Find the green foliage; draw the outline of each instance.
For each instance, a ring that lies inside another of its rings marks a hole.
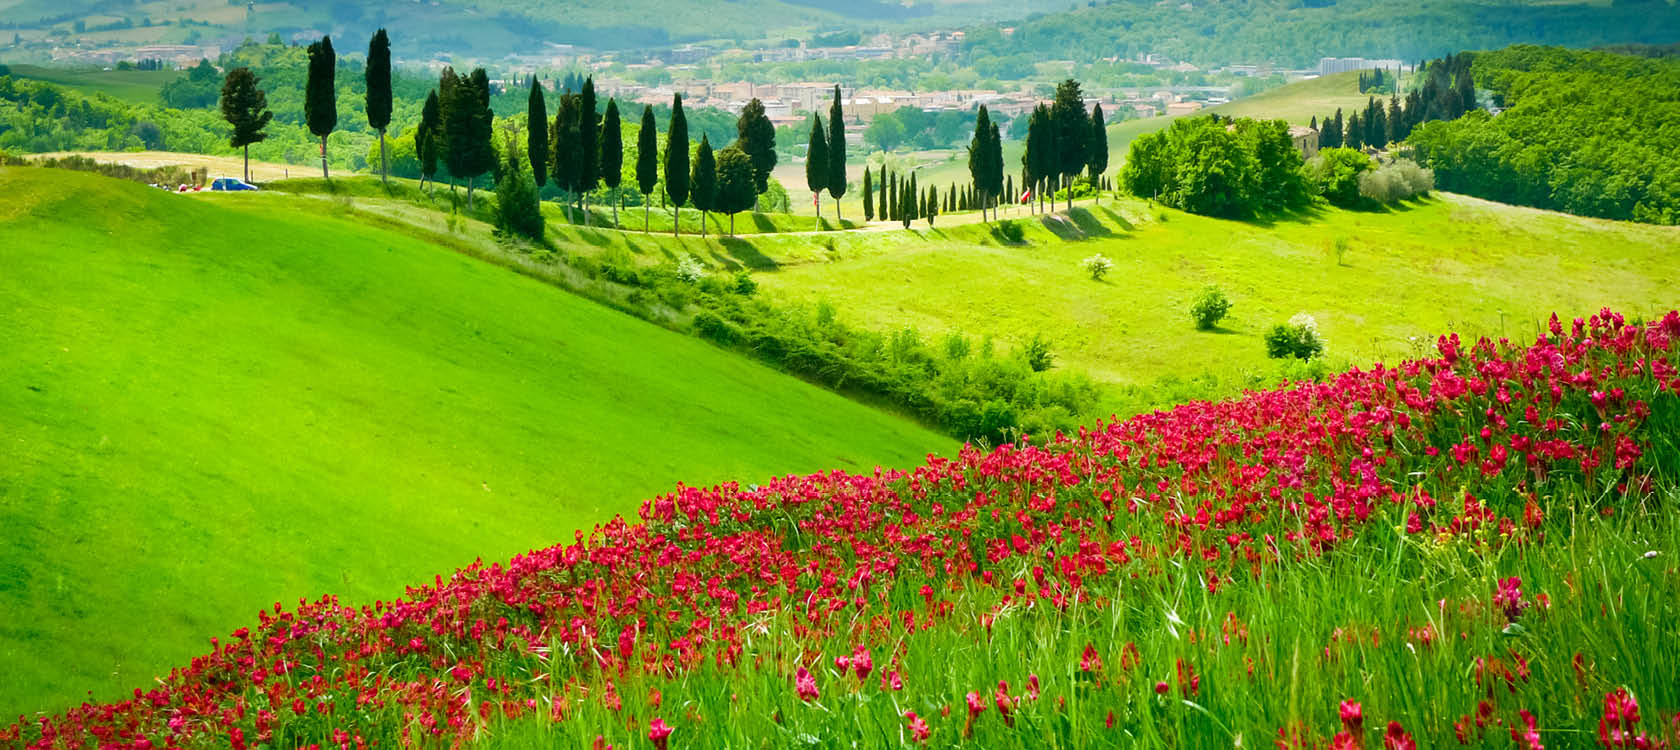
[[[1359,207],[1362,203],[1360,192],[1360,176],[1374,166],[1373,160],[1361,151],[1350,148],[1329,148],[1321,150],[1307,166],[1308,180],[1314,191],[1333,205],[1348,208]]]
[[[1190,308],[1190,315],[1198,330],[1213,330],[1228,313],[1232,305],[1225,293],[1216,285],[1209,285],[1204,287],[1197,295]]]
[[[269,111],[265,94],[259,87],[260,79],[247,68],[237,68],[229,71],[220,93],[220,109],[222,117],[234,128],[229,140],[231,146],[239,148],[265,140],[267,136],[263,131],[273,117],[273,113]]]
[[[1118,2],[1082,4],[1071,11],[1036,15],[1014,25],[1014,34],[1004,37],[994,24],[977,24],[968,29],[961,60],[973,65],[994,64],[1017,57],[1092,62],[1119,54],[1126,60],[1144,52],[1206,66],[1269,60],[1285,67],[1311,67],[1327,54],[1417,60],[1466,49],[1491,49],[1522,42],[1582,47],[1628,41],[1667,44],[1680,37],[1680,14],[1663,2],[1537,4],[1428,0],[1400,3],[1385,0],[1311,0],[1307,2],[1227,3],[1195,4],[1192,11],[1177,3]]]
[[[1680,103],[1680,60],[1518,45],[1502,51],[1476,54],[1472,66],[1477,80],[1507,107],[1497,118],[1479,110],[1452,122],[1431,122],[1418,127],[1408,140],[1420,164],[1433,170],[1439,188],[1496,200],[1589,216],[1664,224],[1680,224],[1680,163],[1673,158],[1680,149]]]
[[[730,214],[733,224],[733,214],[752,209],[756,201],[755,174],[751,158],[735,144],[716,152],[716,180],[714,210]]]
[[[165,106],[178,109],[194,109],[210,107],[216,103],[221,76],[208,60],[202,59],[187,74],[164,85],[159,92],[160,97]]]
[[[1048,339],[1040,333],[1035,333],[1023,343],[1020,351],[1022,359],[1033,372],[1044,372],[1053,366],[1054,356]]]
[[[756,96],[743,109],[737,121],[737,143],[751,160],[755,176],[755,195],[761,195],[768,191],[770,176],[778,161],[776,146],[775,127],[766,114],[762,103]]]
[[[544,221],[537,192],[537,187],[530,172],[526,170],[518,157],[519,149],[511,142],[505,150],[507,157],[496,186],[496,222],[499,229],[539,242],[543,239]]]
[[[1247,217],[1263,211],[1290,208],[1305,201],[1305,191],[1265,183],[1264,177],[1277,176],[1292,182],[1299,163],[1299,154],[1292,149],[1274,145],[1279,132],[1287,143],[1287,129],[1244,119],[1231,128],[1213,116],[1177,120],[1165,131],[1142,136],[1133,142],[1121,179],[1129,192],[1140,197],[1154,197],[1171,206],[1202,215],[1231,218]]]

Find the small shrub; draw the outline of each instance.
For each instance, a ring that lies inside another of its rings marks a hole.
[[[1080,265],[1090,276],[1093,281],[1100,281],[1113,267],[1114,263],[1099,252],[1081,261]]]
[[[1420,166],[1411,160],[1401,159],[1374,170],[1360,174],[1358,180],[1359,194],[1368,200],[1384,204],[1392,203],[1426,193],[1433,188],[1433,172]]]
[[[675,272],[677,278],[688,283],[696,283],[707,274],[703,264],[692,254],[678,261]]]
[[[1214,285],[1207,285],[1199,294],[1191,305],[1190,312],[1198,330],[1212,330],[1226,315],[1231,307],[1230,301],[1220,288]]]
[[[1338,237],[1329,243],[1329,253],[1334,259],[1337,265],[1346,265],[1345,261],[1350,245],[1349,241],[1344,237]]]
[[[1050,349],[1049,341],[1041,334],[1035,334],[1024,343],[1021,352],[1023,360],[1033,372],[1042,372],[1050,369],[1053,365],[1054,356]]]
[[[1018,244],[1024,241],[1024,229],[1018,220],[1003,220],[994,223],[993,231],[995,235],[1007,242],[1014,244]]]
[[[1316,322],[1312,317],[1302,313],[1291,318],[1287,323],[1274,326],[1265,336],[1268,357],[1281,358],[1292,357],[1303,360],[1309,360],[1323,353],[1325,346],[1324,341],[1317,329]]]
[[[758,286],[757,282],[753,279],[751,273],[746,270],[740,270],[734,276],[733,291],[737,294],[744,297],[751,297],[756,293]]]
[[[1318,155],[1307,162],[1306,167],[1309,182],[1317,193],[1334,205],[1346,208],[1356,207],[1361,203],[1360,186],[1360,176],[1373,166],[1372,159],[1359,150],[1346,148],[1328,148],[1320,151]]]
[[[711,312],[702,312],[695,316],[693,323],[696,334],[704,339],[727,345],[732,345],[740,339],[740,333],[733,325]]]
[[[694,295],[694,287],[687,284],[665,284],[657,289],[660,302],[675,310],[683,310],[692,302]]]

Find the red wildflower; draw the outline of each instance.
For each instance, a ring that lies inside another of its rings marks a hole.
[[[913,711],[906,711],[906,715],[912,736],[917,742],[924,742],[929,739],[931,733],[929,727],[926,722]]]
[[[815,700],[820,696],[814,676],[802,665],[797,671],[796,678],[796,691],[801,700],[807,702]]]
[[[1410,734],[1404,731],[1398,721],[1390,721],[1384,734],[1383,743],[1384,750],[1417,750],[1417,744]]]
[[[1095,649],[1093,644],[1088,643],[1083,652],[1080,663],[1080,670],[1087,672],[1096,672],[1102,670],[1102,660]]]
[[[648,735],[654,746],[660,750],[665,750],[669,736],[673,730],[662,718],[654,718],[650,723]]]
[[[1502,609],[1508,620],[1514,622],[1530,604],[1524,600],[1520,587],[1522,581],[1518,576],[1499,580],[1493,600],[1494,604]]]

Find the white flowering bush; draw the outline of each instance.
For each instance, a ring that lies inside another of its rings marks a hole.
[[[676,272],[677,277],[686,283],[696,283],[706,276],[706,270],[703,264],[695,257],[691,255],[682,259],[677,263]]]
[[[1080,264],[1082,269],[1089,273],[1092,279],[1100,281],[1113,266],[1113,261],[1098,253],[1082,260]]]

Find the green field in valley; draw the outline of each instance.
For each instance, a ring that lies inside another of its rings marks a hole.
[[[1071,219],[1044,220],[1010,208],[1003,218],[1024,220],[1026,242],[1016,245],[1000,240],[983,224],[929,229],[920,221],[913,232],[842,236],[827,250],[793,238],[764,237],[752,245],[779,269],[759,276],[760,283],[783,300],[831,302],[843,317],[880,331],[912,326],[926,337],[953,330],[1017,341],[1038,332],[1051,338],[1060,363],[1110,383],[1145,385],[1167,376],[1192,377],[1207,373],[1225,377],[1269,371],[1262,334],[1300,312],[1315,316],[1333,360],[1359,364],[1411,354],[1421,338],[1452,328],[1466,334],[1529,336],[1536,321],[1555,311],[1566,317],[1589,314],[1605,304],[1632,313],[1651,313],[1680,304],[1680,266],[1673,263],[1680,229],[1588,219],[1495,204],[1461,196],[1441,194],[1387,211],[1363,212],[1324,208],[1307,217],[1266,223],[1227,221],[1156,208],[1132,199],[1079,204]],[[1204,284],[1218,284],[1235,303],[1229,316],[1215,332],[1196,332],[1186,310]],[[1091,281],[1079,261],[1100,252],[1116,265],[1103,281]]]
[[[179,196],[130,183],[56,169],[0,168],[0,328],[8,331],[0,362],[0,526],[7,530],[0,571],[0,716],[61,707],[86,695],[109,699],[204,651],[208,637],[247,623],[258,608],[330,593],[369,603],[481,556],[489,561],[562,540],[681,482],[755,481],[792,472],[911,464],[951,442],[905,420],[851,402],[702,343],[402,233],[339,217],[328,202],[268,194]]]
[[[160,104],[159,93],[164,85],[183,75],[181,71],[171,70],[161,71],[77,69],[18,64],[9,66],[14,76],[48,82],[89,94],[104,94],[123,101],[140,104]]]

